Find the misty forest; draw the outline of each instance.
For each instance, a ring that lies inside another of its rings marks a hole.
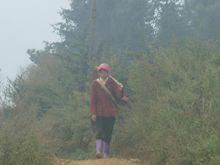
[[[112,157],[127,159],[135,158],[154,165],[174,165],[178,164],[187,165],[215,165],[220,164],[220,32],[220,0],[70,0],[69,8],[61,10],[62,21],[53,25],[54,33],[59,34],[60,42],[46,42],[44,47],[41,51],[30,47],[27,51],[32,63],[13,80],[9,80],[6,86],[2,89],[0,112],[0,165],[47,165],[54,164],[54,159],[66,159],[79,160],[94,159],[94,141],[95,137],[91,127],[89,108],[89,90],[94,77],[95,68],[101,63],[108,63],[112,68],[112,74],[124,85],[124,89],[130,98],[129,105],[124,105],[119,108],[112,138],[111,151]]]

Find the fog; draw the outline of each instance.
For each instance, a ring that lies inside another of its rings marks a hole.
[[[26,52],[28,48],[29,49],[35,48],[38,49],[43,48],[43,41],[55,41],[60,38],[53,32],[51,25],[55,24],[62,20],[59,14],[62,8],[68,8],[69,2],[68,0],[23,0],[15,1],[9,0],[5,1],[1,0],[0,13],[0,60],[0,66],[1,72],[0,74],[1,80],[5,81],[7,78],[14,79],[19,72],[24,68],[31,63],[28,56]]]

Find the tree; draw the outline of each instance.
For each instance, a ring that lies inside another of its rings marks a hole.
[[[88,1],[84,0],[82,1],[76,0],[71,2],[71,8],[69,9],[63,10],[62,15],[65,21],[66,22],[57,24],[57,30],[64,40],[60,44],[64,45],[71,52],[85,54],[89,54],[89,49],[92,39],[93,43],[92,54],[98,57],[97,59],[105,54],[118,53],[125,51],[141,51],[145,50],[148,38],[151,38],[147,34],[152,34],[151,30],[146,23],[146,16],[147,6],[144,0],[135,1],[129,0],[104,0]]]
[[[184,17],[183,5],[180,0],[159,0],[161,1],[157,2],[155,10],[156,12],[157,22],[156,27],[158,28],[157,32],[157,36],[156,38],[164,43],[168,43],[174,39],[180,39],[187,38],[189,35],[189,28],[187,24],[187,22]]]
[[[200,39],[205,40],[220,41],[220,23],[219,19],[220,15],[220,1],[218,0],[208,0],[210,1],[202,0],[185,0],[186,10],[188,14],[188,21],[193,30],[193,32],[194,36]]]

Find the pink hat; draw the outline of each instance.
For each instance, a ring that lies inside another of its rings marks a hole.
[[[111,67],[107,64],[105,63],[103,63],[96,67],[98,69],[96,70],[101,70],[101,69],[109,71],[111,71]]]

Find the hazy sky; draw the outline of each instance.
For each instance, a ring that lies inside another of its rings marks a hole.
[[[60,38],[53,32],[51,25],[55,24],[62,20],[58,12],[61,11],[61,8],[69,8],[70,0],[0,0],[0,70],[1,68],[0,77],[1,80],[5,80],[7,78],[14,79],[21,69],[25,67],[31,63],[28,56],[26,52],[28,48],[29,49],[35,48],[38,49],[43,48],[43,41],[55,41]]]

